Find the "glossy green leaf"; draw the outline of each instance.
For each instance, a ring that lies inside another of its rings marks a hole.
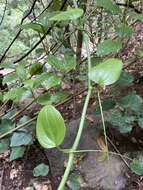
[[[30,133],[26,132],[20,132],[22,131],[13,133],[12,138],[11,136],[11,141],[10,145],[11,147],[15,147],[25,145],[31,144],[32,142],[32,135]]]
[[[117,6],[113,0],[95,0],[96,6],[104,8],[107,12],[108,11],[113,14],[117,14],[121,13],[121,10],[118,5]]]
[[[93,67],[89,73],[89,79],[93,81],[101,86],[105,86],[110,85],[114,83],[119,79],[122,69],[122,65],[123,65],[121,60],[112,58],[107,60],[106,60],[100,64],[96,65],[98,66]]]
[[[138,175],[143,175],[143,162],[142,162],[138,160],[134,159],[130,165],[131,170]]]
[[[16,160],[16,159],[24,157],[23,156],[25,151],[25,147],[19,146],[21,147],[13,147],[10,154],[10,161]]]
[[[45,148],[53,148],[58,146],[63,142],[65,135],[66,128],[65,127],[64,120],[61,115],[59,111],[55,109],[52,105],[48,105],[44,107],[43,107],[39,113],[38,115],[36,128],[36,132],[39,143]]]
[[[119,36],[119,37],[124,38],[133,36],[132,35],[133,31],[132,27],[127,25],[127,24],[122,23],[122,24],[119,25],[116,29],[116,31]]]
[[[51,18],[50,17],[50,21],[64,21],[71,20],[75,20],[79,18],[83,15],[83,10],[78,8],[74,8],[76,9],[70,9],[66,11],[62,11],[57,14]]]
[[[98,43],[97,50],[97,55],[102,56],[104,56],[112,53],[113,54],[119,52],[119,51],[122,47],[122,43],[121,42],[109,39],[107,40],[106,40],[102,42],[99,44]]]
[[[34,168],[33,172],[33,176],[36,177],[43,176],[47,176],[49,172],[49,166],[43,163],[40,164]]]
[[[65,55],[63,59],[60,59],[53,55],[49,55],[48,58],[48,64],[49,64],[53,67],[59,71],[64,72],[68,72],[73,69],[75,69],[76,65],[76,61],[74,57],[69,55]]]

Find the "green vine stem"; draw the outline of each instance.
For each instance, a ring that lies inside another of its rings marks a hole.
[[[101,116],[103,128],[104,134],[105,142],[107,153],[107,157],[109,160],[109,155],[108,144],[106,130],[105,122],[104,117],[103,110],[101,102],[100,93],[99,89],[97,92],[99,105],[100,109]]]
[[[92,88],[90,79],[88,77],[88,91],[85,101],[82,113],[80,122],[79,127],[76,138],[73,145],[70,153],[69,154],[69,159],[67,164],[66,169],[60,184],[58,188],[58,190],[63,190],[65,186],[67,180],[73,164],[74,154],[74,150],[75,152],[79,144],[82,133],[84,126],[85,118],[88,106],[92,91]],[[89,40],[87,34],[85,34],[84,37],[86,48],[88,60],[88,72],[90,71],[91,67],[91,60],[89,46]]]

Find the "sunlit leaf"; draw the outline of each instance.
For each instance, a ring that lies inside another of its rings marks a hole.
[[[66,11],[62,11],[57,14],[51,18],[50,17],[50,21],[62,21],[71,20],[75,20],[82,16],[83,14],[83,10],[78,8],[74,8],[76,9],[70,9]]]
[[[121,71],[122,71],[122,65],[123,65],[121,60],[112,58],[107,60],[106,60],[100,64],[96,65],[98,66],[93,67],[89,73],[89,78],[93,81],[101,86],[103,86],[110,85],[114,83],[119,79]]]
[[[63,142],[65,135],[65,131],[66,131],[65,127],[64,120],[61,115],[59,111],[55,109],[52,105],[48,105],[44,107],[43,107],[41,111],[39,112],[37,120],[36,131],[37,137],[40,144],[45,148],[53,148],[58,146]]]

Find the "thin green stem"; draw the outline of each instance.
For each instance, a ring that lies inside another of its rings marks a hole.
[[[100,110],[102,122],[104,134],[105,142],[106,147],[107,151],[107,156],[109,160],[109,155],[108,144],[107,140],[106,129],[104,117],[103,110],[101,102],[100,94],[99,89],[97,93],[98,95],[98,99]]]
[[[90,79],[88,77],[88,91],[85,101],[82,113],[80,122],[78,131],[73,145],[71,151],[76,151],[77,148],[79,144],[81,136],[83,131],[85,119],[86,114],[88,106],[92,91],[92,88]],[[71,152],[69,153],[69,157],[65,172],[64,173],[63,177],[60,184],[58,188],[58,190],[63,190],[65,186],[67,180],[70,172],[73,165],[74,154],[75,153]],[[86,46],[88,61],[88,73],[91,69],[91,60],[89,46],[89,42],[88,37],[85,33],[84,37]]]

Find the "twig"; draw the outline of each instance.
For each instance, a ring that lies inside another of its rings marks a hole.
[[[51,26],[48,30],[41,38],[30,50],[21,57],[15,61],[14,60],[14,64],[19,62],[23,60],[24,59],[36,49],[39,44],[41,44],[41,43],[45,38],[47,35],[48,34],[49,34],[52,29],[55,25],[54,23],[52,26],[52,28]],[[64,7],[67,1],[68,0],[65,0],[62,5],[60,9],[61,10],[63,10]]]
[[[120,152],[115,145],[107,135],[107,139],[111,145],[112,145],[115,150],[119,155],[124,162],[128,167],[129,168],[130,168],[129,164],[127,162],[124,158],[123,155],[120,154]]]
[[[2,18],[0,22],[0,25],[2,25],[5,15],[7,7],[7,0],[5,0],[5,5],[3,13]]]
[[[14,38],[11,42],[9,46],[8,46],[0,59],[0,63],[2,63],[3,60],[11,47],[16,40],[18,38],[22,31],[22,29],[20,29]],[[27,14],[23,17],[20,24],[22,24],[26,18],[30,15],[37,1],[38,0],[34,0],[32,5],[30,9]]]

